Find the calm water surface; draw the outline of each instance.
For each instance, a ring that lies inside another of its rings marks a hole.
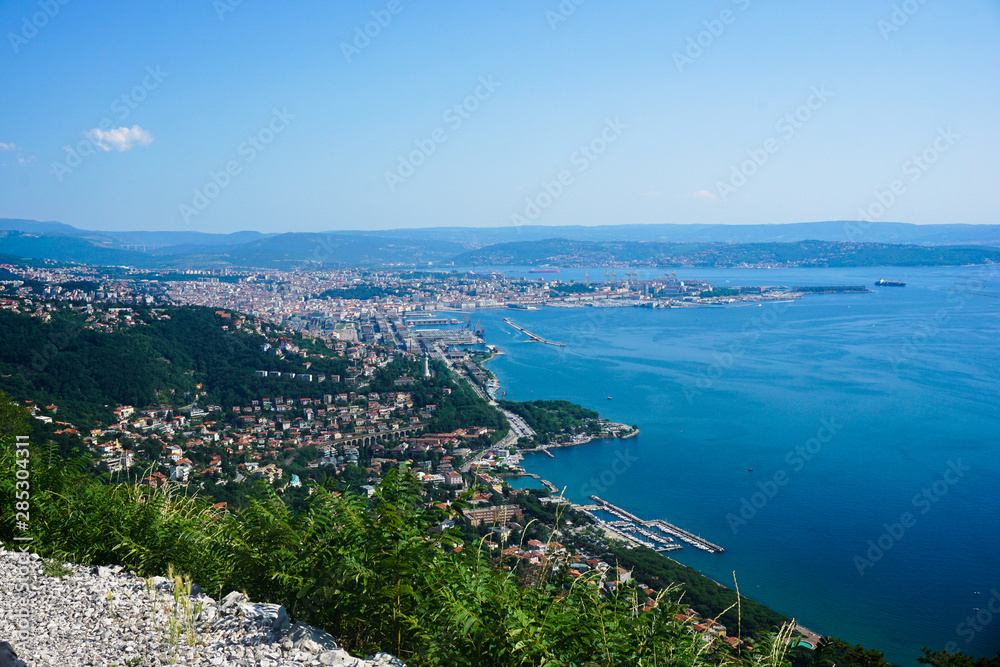
[[[991,596],[1000,597],[1000,402],[996,394],[1000,352],[1000,300],[953,289],[1000,295],[1000,278],[979,267],[933,269],[743,270],[683,271],[679,277],[705,279],[717,285],[867,284],[876,293],[809,296],[793,303],[669,310],[580,308],[484,312],[487,341],[501,346],[507,354],[490,363],[511,400],[566,398],[641,428],[641,436],[626,441],[604,441],[525,458],[525,467],[560,486],[577,503],[593,492],[643,517],[666,519],[727,548],[724,554],[706,554],[689,547],[671,556],[730,586],[735,572],[742,592],[820,632],[884,651],[892,662],[914,665],[921,646],[992,655],[1000,646],[1000,615],[987,612]],[[569,344],[563,348],[524,342],[525,336],[500,322],[506,316],[543,337]],[[879,278],[906,280],[906,288],[875,288]],[[583,280],[582,269],[543,277]]]

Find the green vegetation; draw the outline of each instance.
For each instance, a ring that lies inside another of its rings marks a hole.
[[[685,592],[684,602],[705,618],[716,618],[735,634],[739,628],[745,635],[755,635],[788,622],[789,618],[745,597],[741,597],[741,608],[739,616],[734,605],[736,601],[736,592],[702,575],[691,567],[680,564],[646,547],[627,548],[616,542],[606,542],[595,548],[606,562],[615,563],[632,571],[635,578],[646,585],[659,589],[666,587],[673,583],[682,584]]]
[[[700,636],[672,619],[689,606],[757,640],[729,659],[747,667],[885,667],[882,654],[829,639],[814,651],[784,648],[791,633],[770,634],[785,618],[743,597],[737,602],[736,594],[649,550],[602,545],[602,559],[632,569],[637,582],[661,588],[656,607],[642,612],[643,592],[626,585],[609,594],[549,567],[504,569],[504,559],[458,529],[441,529],[467,507],[462,500],[447,508],[427,504],[420,484],[405,468],[389,470],[373,499],[353,492],[333,493],[332,486],[314,485],[313,493],[279,498],[270,486],[262,482],[245,491],[245,504],[234,512],[211,507],[213,499],[166,486],[155,490],[132,484],[110,484],[106,477],[94,477],[88,458],[60,458],[52,441],[34,433],[30,451],[32,532],[49,576],[60,576],[63,561],[104,565],[121,564],[144,576],[180,573],[185,588],[195,581],[216,598],[230,590],[243,590],[254,599],[284,604],[293,618],[330,630],[353,652],[391,651],[413,665],[679,665],[705,667],[717,664],[721,655],[709,653]],[[0,397],[0,506],[13,507],[17,493],[12,436],[34,426],[27,413]],[[550,538],[549,528],[566,519],[531,496],[523,503],[529,522],[523,538]],[[996,667],[996,663],[928,652],[927,663],[942,667]],[[175,599],[178,623],[171,626],[171,637],[190,630],[190,609]],[[13,548],[14,515],[0,515],[0,542]],[[394,374],[411,372],[413,368],[389,366],[374,382],[391,384]]]
[[[122,564],[142,575],[182,572],[217,597],[232,589],[246,591],[250,598],[284,604],[293,618],[333,631],[352,652],[390,651],[412,665],[654,665],[678,663],[698,667],[714,664],[699,635],[670,621],[679,608],[662,595],[656,609],[639,612],[638,591],[626,588],[606,596],[584,583],[568,584],[552,571],[537,572],[530,584],[497,567],[493,554],[474,543],[456,552],[460,533],[438,528],[460,505],[448,511],[422,505],[418,481],[406,471],[390,471],[372,499],[349,493],[337,496],[319,487],[300,510],[292,510],[265,484],[258,485],[250,505],[239,513],[215,510],[203,498],[183,496],[169,489],[152,490],[128,485],[105,486],[86,478],[86,460],[45,465],[38,450],[33,452],[32,528],[36,543],[46,556],[84,563]],[[783,638],[768,635],[740,658],[748,667],[785,666]],[[14,501],[14,479],[6,474],[0,480],[0,503],[9,507]],[[0,540],[11,545],[13,520],[10,514],[0,517]],[[0,450],[0,468],[13,469],[12,447]]]
[[[589,285],[581,283],[560,283],[562,284],[550,285],[550,290],[556,292],[569,294],[586,293],[591,293],[597,290]]]
[[[494,354],[488,351],[471,349],[472,350],[468,350],[469,354],[469,359],[474,363],[480,366],[481,370],[489,376],[495,375],[488,369],[481,366],[481,364],[494,356]]]
[[[81,315],[67,308],[56,309],[49,324],[31,316],[0,310],[0,388],[19,400],[33,400],[37,405],[59,404],[59,417],[81,426],[110,423],[116,404],[143,406],[162,404],[178,406],[193,402],[200,382],[208,393],[200,399],[203,404],[215,403],[226,407],[266,395],[281,395],[294,399],[316,394],[318,385],[286,378],[259,378],[252,373],[256,370],[304,373],[305,369],[297,361],[269,355],[260,349],[267,337],[245,331],[223,331],[222,326],[233,324],[206,308],[188,307],[156,310],[135,309],[134,325],[120,327],[110,332],[87,329]],[[348,363],[343,358],[314,359],[309,372],[345,376]],[[323,388],[327,393],[345,390],[345,385],[327,384]]]
[[[453,375],[441,361],[431,361],[432,378],[422,378],[423,369],[422,361],[398,359],[387,367],[379,370],[369,384],[369,391],[381,392],[397,391],[394,381],[403,376],[421,378],[419,382],[405,389],[411,393],[415,406],[436,405],[427,424],[427,433],[448,433],[460,428],[479,426],[496,431],[494,441],[506,432],[506,422],[501,413],[478,396],[467,383],[453,384]],[[450,389],[450,394],[444,392],[445,387]]]
[[[596,435],[602,431],[599,413],[565,400],[539,400],[528,402],[519,402],[502,400],[498,402],[501,408],[519,415],[536,433],[536,440],[542,444],[547,444],[562,434],[585,434]]]
[[[93,292],[98,291],[101,287],[101,283],[95,281],[78,280],[74,281],[68,281],[60,283],[53,283],[53,287],[58,286],[67,291],[78,290],[85,292]]]
[[[562,239],[547,239],[497,244],[466,252],[453,259],[457,265],[545,265],[557,260],[564,265],[585,267],[628,264],[632,266],[654,266],[729,267],[761,264],[812,267],[913,266],[932,266],[1000,263],[1000,249],[984,246],[924,246],[900,244],[818,241],[746,243],[722,243],[618,241],[582,241]]]
[[[60,561],[55,559],[46,559],[43,563],[42,570],[44,575],[55,578],[60,578],[72,574],[73,570]]]
[[[798,647],[785,656],[784,638],[769,634],[788,619],[652,551],[590,541],[604,560],[632,569],[636,580],[662,590],[656,608],[642,612],[643,593],[624,585],[611,595],[555,569],[512,566],[458,529],[441,530],[465,508],[463,500],[446,509],[428,505],[423,488],[406,469],[389,469],[374,498],[348,490],[369,480],[362,467],[349,466],[339,480],[304,467],[317,456],[314,448],[302,448],[287,459],[286,470],[312,482],[311,489],[291,489],[280,499],[267,483],[214,486],[202,495],[175,486],[153,490],[134,482],[118,484],[79,455],[80,439],[30,417],[0,393],[0,507],[16,503],[12,435],[31,435],[31,527],[49,576],[60,576],[63,561],[126,566],[146,576],[176,571],[217,597],[231,589],[244,590],[255,599],[285,604],[293,618],[330,630],[355,652],[391,651],[413,665],[714,665],[721,656],[709,654],[699,636],[672,622],[674,614],[688,606],[757,641],[732,659],[749,667],[885,667],[882,654],[831,639],[812,651]],[[104,333],[84,328],[82,316],[64,307],[53,312],[51,322],[0,311],[0,383],[19,399],[59,403],[59,416],[83,425],[105,419],[118,402],[142,407],[157,401],[188,402],[204,382],[207,403],[241,404],[264,393],[290,397],[342,390],[337,386],[255,378],[249,369],[293,369],[297,363],[260,352],[263,336],[243,330],[221,330],[233,322],[206,308],[135,309],[135,324]],[[422,363],[398,357],[374,373],[368,390],[391,393],[400,377],[420,378],[409,390],[417,412],[434,403],[425,420],[431,433],[471,426],[494,428],[493,443],[506,431],[505,419],[463,383],[456,385],[444,363],[432,362],[432,378],[422,378]],[[600,430],[598,413],[566,401],[501,402],[502,407],[522,416],[543,437]],[[521,538],[547,539],[565,518],[530,494],[522,499],[528,524]],[[928,652],[927,663],[940,667],[997,667],[996,663],[965,660],[966,656]],[[346,360],[317,358],[311,372],[344,372]],[[0,541],[12,547],[14,515],[0,515]],[[211,446],[187,454],[200,461],[218,451]],[[232,512],[211,507],[226,499]],[[182,622],[170,632],[187,632]]]
[[[950,653],[947,651],[933,651],[927,648],[920,649],[925,655],[918,658],[918,662],[936,667],[1000,667],[1000,649],[995,657],[989,658],[984,657],[976,658],[960,653]]]
[[[699,296],[702,298],[721,297],[733,297],[739,295],[739,290],[730,288],[715,287],[711,290],[702,291]]]

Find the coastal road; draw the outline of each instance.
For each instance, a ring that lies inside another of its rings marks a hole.
[[[531,437],[535,435],[535,431],[518,415],[506,410],[501,410],[507,418],[510,423],[512,431],[516,434],[515,442],[518,437]]]
[[[488,449],[497,448],[507,448],[512,447],[516,444],[518,437],[512,428],[503,438],[494,445],[483,449],[478,452],[471,458],[460,466],[459,472],[464,473],[468,473],[473,463],[480,460]]]

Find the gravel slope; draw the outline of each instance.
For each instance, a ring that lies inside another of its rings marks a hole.
[[[364,660],[350,655],[328,634],[300,623],[290,626],[286,610],[278,605],[252,602],[235,591],[217,602],[192,586],[191,595],[174,594],[174,582],[162,577],[142,579],[120,567],[93,567],[65,564],[72,573],[59,578],[44,575],[42,560],[35,554],[20,554],[0,548],[0,619],[6,621],[0,630],[0,641],[9,641],[28,667],[113,666],[209,665],[277,667],[328,665],[343,667],[405,667],[401,661],[385,652]]]

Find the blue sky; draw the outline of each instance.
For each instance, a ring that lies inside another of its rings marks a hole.
[[[56,220],[91,229],[316,231],[451,225],[697,223],[771,223],[858,218],[919,223],[999,223],[996,178],[1000,170],[1000,5],[997,0],[846,0],[836,3],[750,0],[670,3],[577,1],[436,3],[425,0],[270,3],[253,0],[83,3],[79,0],[10,0],[0,4],[0,217]]]

